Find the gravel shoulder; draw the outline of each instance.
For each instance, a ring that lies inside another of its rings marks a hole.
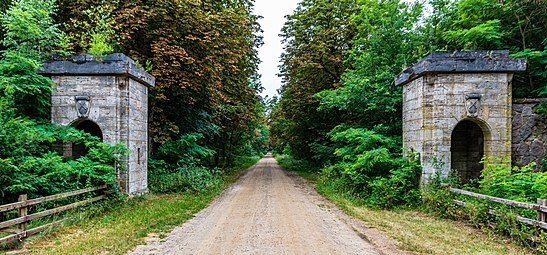
[[[163,238],[153,237],[148,238],[145,245],[138,246],[130,255],[149,254],[368,254],[396,254],[403,253],[396,249],[396,243],[386,238],[380,233],[347,216],[331,203],[316,193],[312,186],[302,178],[282,170],[269,153],[255,165],[247,170],[238,181],[221,194],[212,204],[183,225],[174,229]]]

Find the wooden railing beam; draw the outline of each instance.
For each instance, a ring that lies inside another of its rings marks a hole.
[[[50,201],[62,198],[64,198],[77,195],[105,189],[107,188],[107,184],[96,187],[93,187],[64,193],[33,199],[25,201],[21,201],[9,204],[3,205],[0,206],[0,212],[3,212],[18,209],[22,207]]]
[[[107,184],[97,187],[88,188],[60,194],[29,200],[27,200],[27,195],[25,194],[19,196],[18,202],[0,206],[0,213],[17,209],[18,211],[18,217],[14,219],[8,220],[0,223],[0,231],[5,232],[14,233],[14,234],[0,238],[0,244],[8,243],[28,237],[52,226],[60,224],[63,221],[58,221],[40,226],[29,230],[27,230],[27,223],[32,220],[43,217],[55,214],[87,204],[95,202],[106,198],[106,192],[102,195],[97,196],[92,198],[67,205],[39,212],[29,215],[28,206],[36,204],[46,202],[58,199],[105,189],[107,189]],[[17,229],[8,227],[17,225]]]

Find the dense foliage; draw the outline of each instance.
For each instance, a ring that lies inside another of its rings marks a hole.
[[[150,179],[153,189],[160,191],[200,190],[220,170],[214,167],[228,166],[243,156],[259,155],[265,152],[268,135],[264,111],[266,107],[257,93],[262,89],[256,71],[258,63],[256,48],[261,45],[261,38],[256,34],[260,29],[252,12],[252,1],[139,1],[117,0],[108,1],[90,0],[65,1],[5,0],[0,2],[0,12],[5,13],[1,32],[3,55],[0,65],[2,97],[0,103],[2,124],[0,142],[2,166],[2,197],[11,201],[16,193],[28,192],[42,195],[104,182],[116,183],[116,156],[126,152],[121,146],[107,146],[88,135],[69,128],[64,129],[49,125],[49,98],[53,81],[35,73],[42,63],[53,54],[92,53],[99,60],[108,53],[121,52],[133,58],[157,78],[156,86],[150,90],[150,119],[153,144]],[[64,142],[85,143],[89,154],[76,160],[63,157],[53,150]]]
[[[423,3],[411,1],[387,0],[310,0],[301,2],[294,14],[289,15],[283,31],[286,52],[282,56],[281,76],[284,80],[279,101],[273,108],[270,124],[274,142],[278,152],[292,155],[298,159],[313,160],[316,164],[326,166],[323,172],[333,183],[342,182],[341,188],[370,199],[374,196],[381,196],[385,202],[393,195],[377,188],[396,185],[385,181],[374,181],[380,178],[403,179],[411,185],[399,190],[398,196],[417,193],[419,176],[400,162],[419,163],[404,158],[401,147],[402,125],[402,88],[393,85],[393,80],[396,75],[432,50],[509,49],[514,57],[524,57],[530,59],[529,71],[516,76],[513,85],[514,97],[532,97],[545,96],[547,87],[547,52],[545,46],[547,42],[547,14],[545,1],[539,0],[430,0]],[[331,33],[332,37],[325,37],[333,26],[341,34]],[[400,201],[385,206],[397,205],[406,202]],[[420,199],[416,194],[413,201],[406,201],[412,203]]]
[[[409,205],[416,204],[420,199],[419,185],[421,174],[420,160],[414,155],[403,157],[397,143],[390,138],[372,131],[361,128],[348,128],[338,127],[330,133],[332,141],[336,143],[337,148],[334,153],[338,161],[325,169],[322,174],[325,182],[336,180],[338,190],[355,194],[364,199],[367,205],[375,207],[388,208],[399,205]]]
[[[117,0],[111,1],[88,0],[60,0],[56,19],[69,38],[69,43],[76,52],[98,52],[104,54],[114,51],[124,53],[136,60],[156,77],[156,84],[150,91],[149,123],[153,144],[150,178],[151,188],[160,191],[181,190],[177,183],[185,185],[180,176],[191,172],[196,175],[196,180],[207,177],[217,167],[231,166],[238,157],[265,153],[268,134],[265,122],[265,105],[257,94],[262,89],[258,79],[257,66],[259,62],[256,49],[263,43],[257,33],[260,29],[256,17],[252,12],[252,1],[245,0],[225,1],[209,0],[196,2],[188,0],[144,1]],[[200,161],[181,162],[172,158],[182,158],[197,150],[207,151]],[[172,183],[171,188],[166,187],[166,183]],[[194,137],[200,137],[199,142],[195,141]]]
[[[149,184],[152,191],[163,192],[190,191],[198,192],[207,189],[209,185],[214,185],[217,180],[216,176],[220,170],[213,168],[209,168],[204,166],[213,156],[215,152],[199,144],[200,139],[203,139],[203,135],[195,133],[184,134],[180,139],[175,141],[171,140],[162,145],[159,149],[158,156],[162,160],[151,159],[149,165]]]
[[[441,19],[436,28],[439,46],[450,50],[473,49],[508,49],[512,52],[514,57],[524,57],[529,59],[530,63],[529,71],[515,78],[513,87],[514,97],[546,96],[547,72],[547,52],[545,47],[547,43],[545,32],[547,28],[547,3],[542,0],[509,0],[505,1],[483,0],[461,0],[459,1],[432,1],[438,4],[436,11]]]
[[[358,10],[356,2],[352,0],[304,0],[299,5],[295,12],[287,17],[287,21],[281,32],[286,45],[285,52],[281,57],[282,61],[281,72],[284,82],[281,92],[281,99],[271,115],[276,121],[270,126],[278,148],[288,147],[293,154],[300,158],[313,159],[317,156],[317,151],[328,150],[327,154],[333,153],[323,146],[328,146],[329,140],[326,135],[333,128],[341,122],[343,113],[337,110],[325,111],[320,112],[316,110],[320,102],[314,95],[320,91],[333,89],[340,86],[340,78],[347,67],[345,62],[347,50],[351,49],[351,41],[357,29],[350,19]]]
[[[103,144],[96,138],[71,128],[56,127],[49,123],[49,97],[53,83],[50,79],[37,74],[43,60],[53,53],[59,53],[62,48],[63,34],[53,22],[52,15],[55,10],[54,0],[16,0],[2,17],[3,36],[2,44],[4,48],[0,63],[0,204],[14,202],[19,194],[27,193],[31,197],[54,194],[108,183],[116,189],[116,165],[121,163],[118,157],[126,152],[124,146]],[[53,149],[57,145],[68,142],[77,143],[84,143],[88,151],[87,155],[77,159],[65,158]]]

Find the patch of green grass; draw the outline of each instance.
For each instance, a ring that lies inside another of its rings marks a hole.
[[[182,224],[208,205],[225,187],[234,182],[242,171],[255,163],[259,158],[249,158],[246,162],[240,162],[243,166],[227,170],[223,176],[223,185],[208,192],[197,193],[151,194],[125,201],[114,201],[106,202],[99,206],[87,208],[83,213],[74,213],[64,226],[44,234],[27,240],[21,253],[26,254],[123,254],[140,244],[144,244],[144,237],[153,234],[161,236],[165,234],[173,228]]]
[[[424,254],[532,254],[532,251],[512,243],[501,237],[492,235],[460,222],[438,218],[415,209],[401,208],[394,210],[382,210],[367,208],[362,199],[352,194],[340,192],[338,183],[334,180],[321,180],[320,172],[315,169],[305,167],[306,164],[284,156],[275,157],[285,169],[296,172],[300,175],[315,183],[317,191],[325,197],[333,202],[349,215],[361,220],[369,227],[379,229],[390,237],[400,242],[400,248],[407,251]]]
[[[47,236],[30,241],[25,247],[32,254],[123,254],[137,245],[143,243],[143,238],[152,233],[163,233],[184,222],[206,206],[219,192],[209,192],[201,194],[150,194],[121,203],[112,204],[108,211],[79,224],[63,227]]]

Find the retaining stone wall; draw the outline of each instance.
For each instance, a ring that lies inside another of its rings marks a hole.
[[[512,123],[512,161],[514,165],[522,166],[535,161],[538,165],[537,170],[542,168],[541,164],[544,159],[547,152],[547,118],[543,118],[539,115],[535,113],[533,109],[542,102],[547,102],[547,99],[522,99],[513,101],[512,112],[513,116]]]

